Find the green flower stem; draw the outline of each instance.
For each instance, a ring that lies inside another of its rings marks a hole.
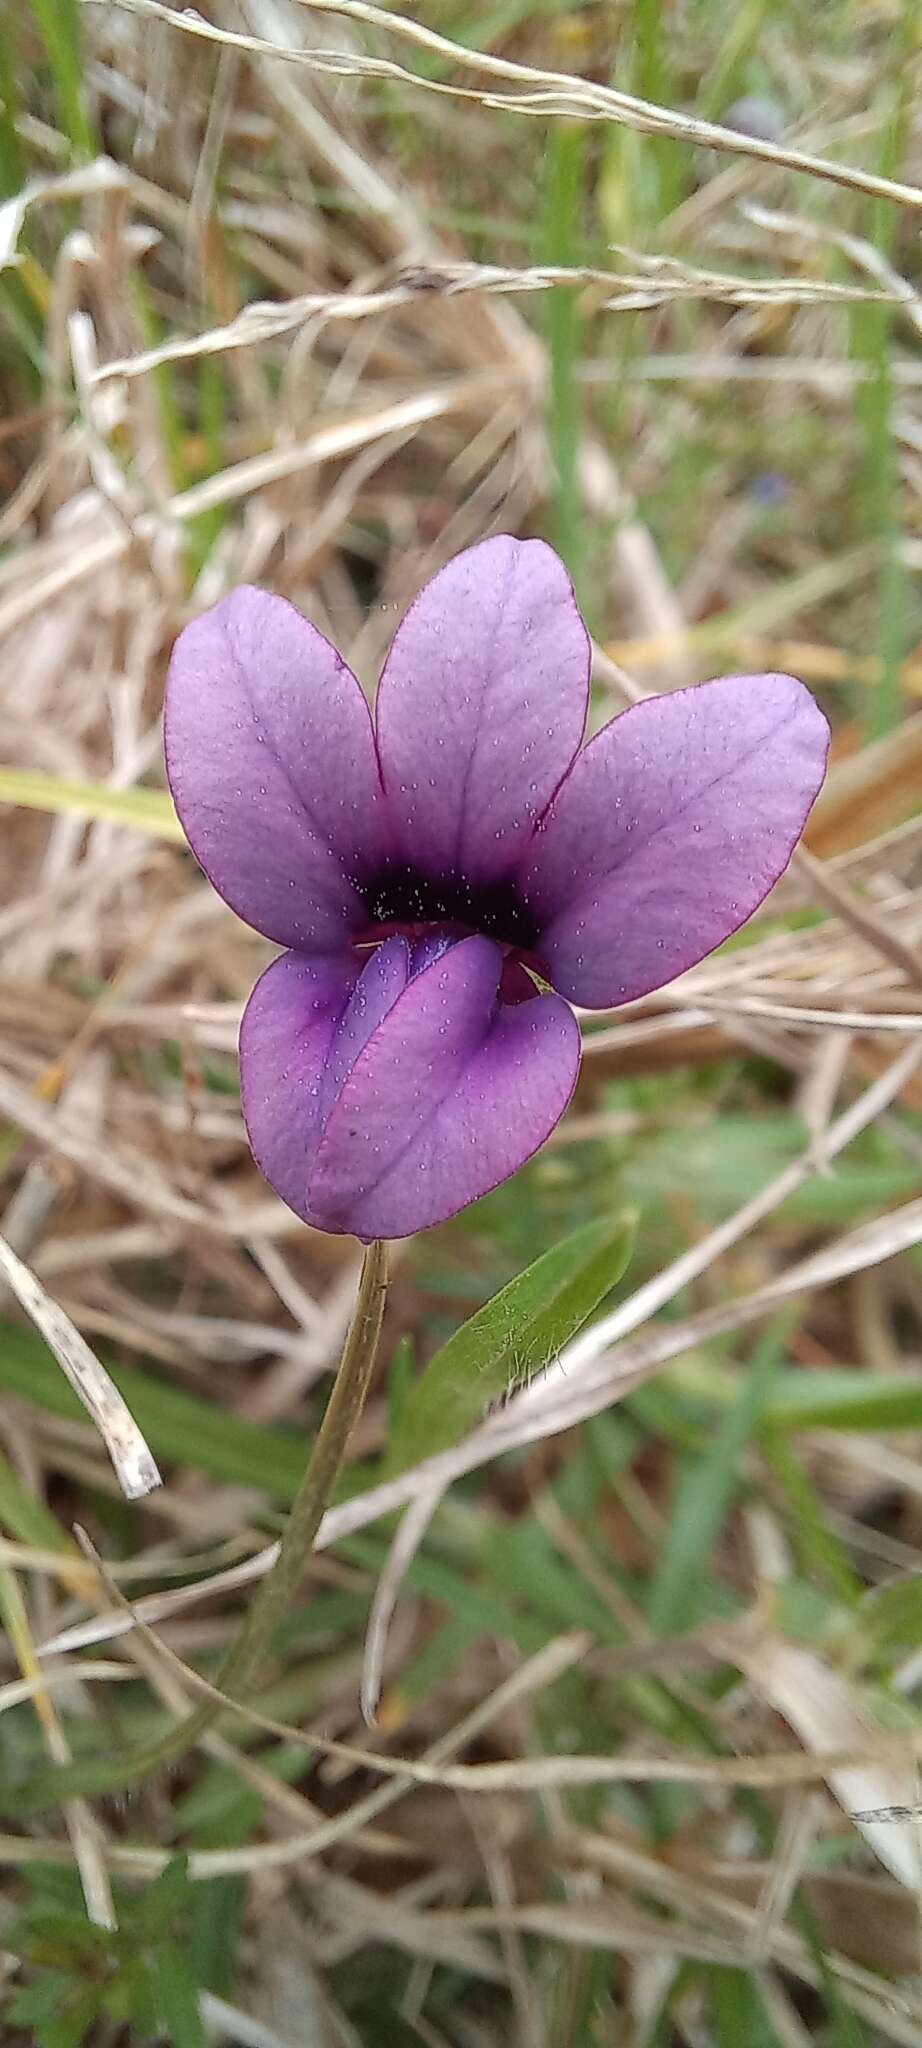
[[[219,1686],[236,1698],[245,1693],[264,1661],[276,1627],[290,1608],[321,1520],[333,1493],[350,1437],[363,1408],[375,1362],[387,1291],[387,1258],[385,1244],[376,1240],[365,1250],[357,1300],[335,1381],[303,1480],[292,1507],[273,1568],[259,1586],[243,1628],[220,1673]]]
[[[241,1631],[217,1674],[216,1686],[234,1700],[242,1699],[263,1667],[278,1624],[290,1608],[323,1515],[331,1499],[352,1431],[363,1407],[374,1366],[387,1292],[387,1263],[385,1243],[376,1240],[365,1249],[356,1305],[327,1407],[271,1569],[259,1585]],[[113,1758],[101,1758],[35,1773],[12,1797],[0,1801],[9,1812],[28,1813],[73,1796],[97,1796],[138,1784],[163,1767],[179,1760],[206,1733],[223,1710],[219,1701],[209,1698],[178,1722],[157,1742]]]

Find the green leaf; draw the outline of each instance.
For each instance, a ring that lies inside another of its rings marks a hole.
[[[71,1977],[60,1971],[47,1971],[36,1981],[18,1990],[6,2009],[6,2015],[10,2022],[19,2026],[34,2025],[40,2028],[43,2023],[52,2021],[59,2011],[71,1987]]]
[[[291,1503],[303,1472],[306,1455],[296,1432],[252,1424],[177,1387],[152,1378],[138,1368],[108,1368],[156,1456],[209,1473],[212,1477],[259,1488],[278,1502]],[[30,1329],[0,1322],[0,1386],[56,1416],[85,1419],[83,1409],[41,1339]]]
[[[581,549],[581,490],[577,460],[580,443],[580,385],[578,375],[581,351],[581,293],[574,289],[560,289],[549,293],[545,308],[550,362],[548,436],[556,482],[553,536],[570,573],[578,586]],[[580,214],[590,147],[585,126],[568,120],[554,123],[548,136],[546,181],[544,197],[544,259],[552,264],[572,263],[579,236]]]
[[[24,1485],[7,1459],[0,1451],[0,1525],[19,1542],[36,1548],[59,1552],[71,1552],[73,1548],[52,1512]]]
[[[193,1968],[201,1985],[210,1992],[227,1995],[232,1986],[242,1918],[246,1901],[246,1884],[243,1876],[229,1875],[198,1882],[193,1887],[189,1948]]]
[[[169,795],[164,791],[141,787],[119,790],[97,783],[75,783],[36,771],[4,767],[0,771],[0,803],[62,814],[79,814],[92,821],[105,820],[133,828],[154,837],[184,843],[184,834]]]
[[[70,1997],[63,2010],[59,2007],[56,2016],[43,2024],[36,2034],[37,2048],[81,2048],[88,2038],[101,2010],[101,1997],[99,1987],[92,1985],[83,1988]]]
[[[111,1939],[109,1931],[88,1920],[85,1912],[36,1904],[29,1907],[7,1932],[6,1940],[13,1953],[21,1953],[32,1961],[71,1971],[93,1966],[109,1951]]]
[[[760,1995],[758,1984],[746,1970],[712,1965],[708,1973],[710,1983],[715,2042],[722,2048],[740,2048],[743,2042],[747,2048],[780,2048],[778,2037],[770,2023]]]
[[[86,158],[95,155],[99,146],[87,106],[84,60],[81,47],[80,25],[77,0],[30,0],[31,9],[42,36],[56,84],[61,124],[77,152]]]
[[[188,1909],[191,1892],[187,1857],[181,1854],[173,1857],[156,1879],[149,1885],[133,1904],[131,1912],[131,1930],[134,1937],[144,1941],[166,1934],[182,1911]]]
[[[862,1601],[859,1612],[861,1622],[867,1628],[876,1647],[903,1650],[917,1650],[922,1639],[922,1573],[913,1573],[869,1592]]]
[[[387,1380],[388,1442],[394,1442],[399,1438],[408,1404],[412,1400],[415,1347],[411,1335],[405,1334],[397,1341],[391,1358]]]
[[[806,1577],[832,1592],[844,1606],[854,1606],[860,1597],[861,1588],[844,1545],[828,1519],[822,1499],[812,1484],[805,1468],[781,1432],[765,1427],[762,1433],[762,1456],[785,1497],[798,1557]]]
[[[199,2006],[199,1990],[185,1952],[174,1944],[165,1944],[159,1948],[149,1961],[149,1977],[161,2020],[172,2048],[208,2048]]]
[[[699,1597],[707,1582],[706,1564],[739,1484],[739,1467],[746,1447],[758,1425],[793,1318],[790,1313],[779,1319],[757,1346],[747,1370],[742,1374],[736,1404],[724,1414],[703,1457],[694,1458],[686,1468],[667,1522],[666,1534],[647,1604],[647,1615],[651,1627],[660,1634],[692,1626],[700,1617]]]
[[[406,1401],[402,1425],[386,1462],[392,1473],[456,1442],[481,1419],[488,1406],[541,1370],[580,1330],[624,1273],[633,1245],[636,1224],[632,1213],[625,1212],[582,1227],[535,1261],[463,1325],[434,1357]]]
[[[765,1419],[781,1430],[825,1428],[870,1432],[922,1427],[922,1376],[910,1374],[876,1376],[859,1370],[825,1369],[821,1371],[786,1373],[779,1378]]]

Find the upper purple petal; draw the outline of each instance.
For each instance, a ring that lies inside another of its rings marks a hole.
[[[590,645],[565,568],[547,544],[501,536],[466,550],[438,573],[411,606],[398,629],[379,686],[376,717],[381,768],[401,857],[429,876],[461,876],[475,886],[509,874],[574,757],[582,735],[588,700]]]
[[[789,675],[735,676],[637,703],[594,737],[576,762],[539,831],[532,860],[519,880],[523,894],[542,928],[536,949],[556,987],[574,1002],[603,1008],[645,995],[702,959],[750,916],[786,867],[824,777],[829,741],[828,723],[807,690]]]
[[[386,859],[384,809],[370,714],[358,683],[331,644],[283,598],[243,586],[184,629],[173,652],[165,699],[165,748],[168,777],[179,815],[195,855],[220,894],[246,922],[283,944],[318,953],[335,947],[364,917],[356,885]]]

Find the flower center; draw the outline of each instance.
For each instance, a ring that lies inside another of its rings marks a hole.
[[[480,887],[459,876],[432,879],[409,867],[389,866],[362,890],[368,914],[369,935],[382,936],[393,930],[416,936],[421,927],[449,928],[466,935],[477,933],[493,938],[517,954],[532,954],[538,934],[535,920],[510,881]]]
[[[395,933],[410,940],[419,954],[430,944],[441,950],[463,938],[478,934],[495,940],[507,956],[503,974],[503,1000],[520,1001],[539,992],[526,968],[549,980],[548,972],[535,951],[538,930],[535,920],[511,881],[479,886],[456,874],[433,879],[410,867],[391,864],[363,888],[368,924],[353,936],[358,947],[374,946]]]

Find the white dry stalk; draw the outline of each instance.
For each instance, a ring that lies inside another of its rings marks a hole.
[[[134,1682],[137,1674],[130,1663],[119,1663],[109,1660],[81,1660],[44,1670],[36,1677],[10,1681],[0,1687],[0,1715],[41,1695],[49,1694],[56,1688],[68,1689],[91,1682]]]
[[[715,996],[698,996],[698,1006],[711,1014],[753,1016],[800,1024],[824,1031],[832,1027],[839,1030],[909,1035],[922,1031],[922,1013],[900,1012],[867,1012],[844,1009],[825,1009],[774,1002],[757,996],[726,998]]]
[[[421,296],[452,299],[465,295],[527,294],[577,286],[604,287],[607,294],[597,310],[614,311],[650,310],[678,300],[710,300],[739,307],[765,305],[783,307],[862,303],[903,304],[898,293],[812,281],[777,278],[746,279],[728,274],[686,268],[682,273],[656,278],[606,271],[593,266],[538,265],[522,267],[441,261],[401,271],[392,283],[375,290],[303,294],[283,302],[253,300],[233,320],[193,336],[178,337],[131,356],[112,358],[91,371],[90,386],[142,376],[167,364],[249,348],[296,332],[313,322],[354,324],[419,303]]]
[[[917,336],[922,334],[922,302],[909,281],[890,263],[882,252],[867,241],[829,226],[777,211],[752,202],[741,205],[741,213],[755,225],[771,232],[822,246],[836,248],[858,268],[874,278],[880,288],[885,290],[905,309]]]
[[[103,156],[91,163],[59,176],[28,183],[0,205],[0,270],[18,264],[18,240],[29,209],[47,203],[72,202],[76,199],[99,196],[108,191],[125,188],[128,182],[127,174],[115,163]]]
[[[114,0],[127,11],[158,19],[193,37],[253,54],[295,63],[329,75],[392,80],[432,94],[546,119],[567,117],[610,122],[796,171],[914,209],[922,208],[922,189],[690,116],[580,77],[528,65],[458,44],[406,16],[355,0],[298,0],[307,11],[338,16],[403,39],[459,65],[508,82],[516,91],[464,87],[414,72],[390,59],[373,57],[362,52],[327,48],[298,49],[216,26],[191,8],[180,12],[155,0]],[[99,4],[99,0],[83,0],[83,4]]]
[[[106,1447],[125,1497],[130,1500],[142,1498],[162,1483],[157,1465],[122,1396],[97,1358],[61,1307],[48,1295],[29,1267],[23,1263],[4,1239],[0,1238],[0,1273],[42,1335],[75,1392],[90,1415]]]
[[[830,1751],[858,1750],[878,1732],[844,1675],[832,1669],[807,1647],[763,1635],[748,1646],[737,1642],[732,1655],[759,1694],[789,1723],[809,1750],[819,1757]],[[922,1885],[919,1826],[912,1816],[918,1805],[918,1769],[913,1763],[901,1762],[885,1767],[872,1763],[846,1770],[831,1770],[827,1776],[830,1788],[881,1863],[909,1890],[917,1893]],[[911,1816],[897,1823],[865,1817],[887,1807]]]
[[[364,1718],[369,1725],[374,1722],[380,1695],[388,1632],[405,1575],[424,1538],[430,1522],[442,1496],[442,1488],[438,1485],[421,1491],[407,1509],[396,1531],[386,1560],[378,1579],[367,1625],[360,1690],[360,1706]]]
[[[285,2040],[276,2032],[211,1992],[203,1992],[199,1999],[199,2011],[207,2030],[217,2042],[230,2041],[238,2048],[293,2048],[293,2043]],[[310,2048],[310,2039],[304,2036],[298,2048]],[[316,2048],[323,2048],[319,2034],[316,2038]]]

